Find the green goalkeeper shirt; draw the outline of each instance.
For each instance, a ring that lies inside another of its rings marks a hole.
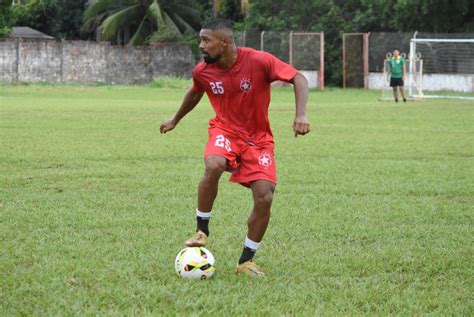
[[[405,64],[405,59],[402,57],[397,58],[399,59],[392,58],[390,59],[389,64],[391,72],[391,77],[394,78],[402,78],[403,76],[403,67]]]

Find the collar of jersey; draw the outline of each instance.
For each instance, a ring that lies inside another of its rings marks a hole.
[[[234,68],[236,64],[240,61],[242,54],[241,48],[239,47],[237,47],[237,57],[234,62],[229,68],[225,68],[217,64],[215,64],[217,68],[221,69],[222,70],[229,71]]]

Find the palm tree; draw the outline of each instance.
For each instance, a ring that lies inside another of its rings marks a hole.
[[[155,32],[165,32],[170,34],[181,35],[187,33],[194,33],[200,26],[200,12],[196,8],[193,0],[90,0],[84,13],[84,23],[81,29],[84,32],[96,32],[97,40],[108,40],[117,39],[118,45],[122,40],[129,45],[138,45],[143,44],[148,37]]]

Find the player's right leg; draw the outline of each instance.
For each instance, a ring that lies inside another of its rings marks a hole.
[[[204,246],[207,242],[209,234],[209,230],[208,226],[214,201],[217,196],[218,190],[218,183],[221,176],[224,171],[229,170],[238,166],[236,162],[237,154],[239,150],[239,146],[235,144],[231,137],[221,130],[217,128],[211,128],[209,131],[209,139],[204,154],[205,170],[198,187],[198,207],[196,211],[197,227],[196,233],[189,239],[184,242],[188,246]]]
[[[392,87],[393,95],[395,102],[398,102],[398,98],[397,85],[397,79],[392,77],[390,79],[390,87]]]
[[[209,230],[208,226],[214,201],[217,196],[219,179],[227,167],[227,159],[224,157],[216,155],[210,155],[205,158],[205,170],[203,175],[201,178],[198,189],[198,208],[196,212],[197,229],[195,234],[184,242],[188,247],[201,246],[206,246],[209,234]]]
[[[395,102],[398,102],[398,95],[397,86],[393,86],[392,88],[393,90],[393,94]]]
[[[205,170],[203,175],[200,181],[198,191],[198,209],[203,212],[208,212],[211,210],[218,191],[218,182],[222,174],[227,168],[227,160],[225,157],[216,155],[210,155],[205,158]]]

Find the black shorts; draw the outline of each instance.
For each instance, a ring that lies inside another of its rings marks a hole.
[[[404,86],[404,83],[402,78],[390,78],[390,87],[403,86]]]

